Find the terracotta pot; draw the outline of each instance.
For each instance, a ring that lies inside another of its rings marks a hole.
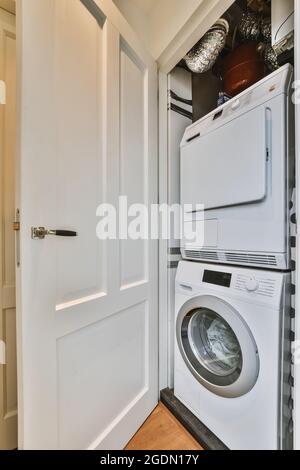
[[[224,92],[231,96],[235,96],[257,82],[265,76],[265,64],[257,42],[246,42],[237,47],[225,58],[223,66],[223,74],[222,72],[223,80]]]

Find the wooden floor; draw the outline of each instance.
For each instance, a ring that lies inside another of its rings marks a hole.
[[[185,450],[203,450],[197,442],[169,411],[163,404],[159,404],[150,417],[130,442],[126,448],[126,450],[134,451],[135,450],[157,450],[176,450],[180,451]]]

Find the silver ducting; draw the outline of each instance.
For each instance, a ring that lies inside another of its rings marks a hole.
[[[272,35],[272,29],[271,18],[264,18],[261,23],[261,32],[265,42],[270,43],[271,45]]]
[[[272,72],[278,69],[279,67],[278,58],[276,53],[274,49],[271,45],[266,45],[266,47],[264,53],[264,60],[269,70]]]
[[[260,27],[261,26],[259,18],[254,14],[249,12],[248,12],[244,14],[243,15],[239,26],[239,30],[241,35],[244,40],[251,40],[255,41],[259,38],[261,30]]]
[[[192,49],[185,58],[185,62],[190,70],[195,73],[204,73],[210,70],[214,65],[218,57],[226,44],[226,39],[229,32],[229,24],[226,20],[222,18],[215,23],[215,24],[204,36]]]

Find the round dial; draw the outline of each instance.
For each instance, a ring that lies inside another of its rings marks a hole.
[[[253,276],[254,277],[250,277],[246,282],[246,289],[250,292],[254,292],[258,290],[259,286],[259,281]]]

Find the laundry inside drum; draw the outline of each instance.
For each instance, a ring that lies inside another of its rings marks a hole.
[[[188,333],[191,346],[194,354],[202,365],[210,372],[216,375],[225,377],[232,374],[241,368],[242,364],[242,353],[240,345],[235,334],[232,329],[224,319],[215,312],[205,309],[201,309],[196,312],[191,320]]]

